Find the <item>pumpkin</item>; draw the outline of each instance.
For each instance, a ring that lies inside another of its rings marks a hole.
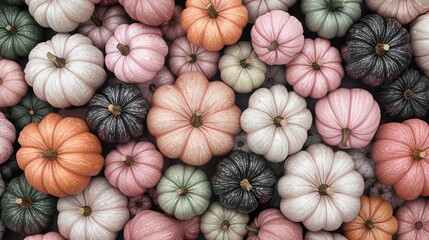
[[[322,141],[320,134],[317,131],[316,126],[313,122],[310,128],[307,132],[307,136],[308,136],[303,146],[305,148],[315,143],[321,143]]]
[[[190,165],[199,166],[206,164],[214,156],[221,156],[226,154],[232,149],[234,142],[234,136],[241,130],[239,120],[241,111],[235,104],[235,95],[232,89],[222,82],[218,81],[209,82],[207,78],[201,73],[197,72],[190,72],[182,75],[177,79],[174,85],[164,85],[157,89],[152,98],[152,107],[149,111],[147,118],[147,126],[149,131],[156,139],[157,146],[162,154],[169,158],[179,158],[184,162]]]
[[[12,155],[13,151],[13,145],[16,139],[16,130],[12,123],[10,122],[2,112],[0,112],[0,163],[3,163]]]
[[[376,181],[374,167],[374,162],[371,157],[371,148],[372,144],[368,144],[366,147],[346,150],[348,151],[347,152],[352,158],[354,162],[355,166],[355,170],[359,172],[361,174],[365,181],[365,189],[367,189],[371,187]]]
[[[296,240],[303,239],[303,231],[301,226],[297,223],[295,223],[286,218],[280,211],[279,209],[267,209],[260,212],[250,225],[247,225],[246,228],[249,232],[247,236],[249,240]]]
[[[141,83],[136,84],[142,93],[144,98],[150,103],[152,102],[152,98],[153,94],[156,90],[158,88],[163,85],[170,85],[174,84],[175,79],[173,75],[170,70],[166,67],[164,66],[161,70],[157,72],[157,73],[153,79],[147,82]]]
[[[134,218],[138,213],[144,210],[148,210],[151,209],[152,205],[152,201],[149,195],[145,194],[140,194],[142,195],[132,197],[128,197],[128,207],[130,214],[130,218]]]
[[[243,129],[247,134],[247,140],[249,147],[254,153],[262,155],[269,161],[278,162],[285,160],[287,156],[298,152],[302,147],[307,137],[307,132],[310,128],[312,123],[312,116],[310,111],[306,107],[306,101],[293,91],[288,92],[285,86],[279,84],[269,88],[258,88],[250,97],[248,103],[248,108],[244,110],[241,116],[240,122]]]
[[[410,33],[411,40],[411,44],[415,61],[417,66],[421,69],[425,76],[429,78],[429,46],[428,48],[429,40],[429,31],[427,27],[429,23],[429,12],[415,19],[411,24]]]
[[[374,196],[368,197],[364,195],[360,196],[361,202],[361,208],[359,214],[356,218],[349,222],[344,223],[342,227],[345,237],[349,240],[391,240],[393,235],[398,230],[398,222],[393,214],[393,210],[390,203],[378,197]]]
[[[286,12],[279,10],[273,10],[257,18],[251,30],[251,40],[253,48],[260,60],[269,65],[281,65],[286,64],[293,60],[302,49],[304,45],[303,27],[301,23],[298,19]]]
[[[118,0],[102,0],[97,4],[102,5],[112,5],[118,3]]]
[[[178,38],[184,36],[186,36],[186,32],[182,29],[181,22],[181,16],[183,9],[183,7],[179,5],[175,5],[174,12],[172,18],[167,22],[163,23],[160,27],[163,37],[168,40],[173,41]]]
[[[59,213],[57,223],[59,231],[66,239],[74,240],[75,239],[87,239],[88,237],[95,236],[99,239],[112,240],[116,239],[117,234],[125,225],[129,219],[129,211],[127,207],[128,201],[126,197],[115,188],[111,186],[105,178],[101,177],[97,177],[92,179],[89,185],[83,192],[76,195],[64,197],[58,200],[57,209]]]
[[[107,179],[112,185],[120,190],[125,196],[137,196],[143,194],[149,188],[156,186],[162,175],[161,171],[163,166],[163,157],[161,153],[157,151],[156,147],[152,143],[144,141],[139,142],[131,141],[126,144],[119,145],[106,156],[104,173]]]
[[[11,106],[9,117],[14,124],[17,130],[20,131],[27,125],[33,122],[40,122],[42,118],[48,114],[56,111],[56,109],[51,106],[48,102],[41,100],[34,94],[32,90],[29,90],[25,96],[21,100],[21,101],[12,107]]]
[[[395,209],[399,207],[403,204],[405,200],[399,197],[396,193],[392,186],[382,184],[379,182],[375,182],[375,183],[369,190],[369,195],[373,196],[377,196],[387,201],[392,205],[393,209]]]
[[[240,131],[234,138],[234,147],[233,145],[232,151],[242,151],[248,153],[252,152],[251,151],[248,145],[247,140],[247,133],[243,131]]]
[[[16,105],[22,98],[26,93],[28,89],[28,85],[26,83],[24,78],[24,74],[20,65],[16,62],[6,59],[1,59],[0,62],[0,107],[10,107]]]
[[[119,0],[119,3],[124,6],[125,10],[130,17],[144,24],[151,26],[159,26],[164,23],[169,21],[173,17],[175,5],[175,0],[159,0],[155,1],[147,0]]]
[[[277,84],[287,85],[287,81],[285,76],[285,72],[286,70],[285,65],[268,65],[267,67],[267,71],[265,75],[265,80],[261,87],[265,88],[269,88]]]
[[[347,240],[345,237],[338,233],[327,232],[325,231],[321,231],[313,232],[309,231],[305,233],[304,240]]]
[[[32,123],[26,126],[20,133],[18,138],[18,142],[21,146],[16,154],[17,162],[20,168],[24,170],[26,178],[35,189],[41,192],[50,194],[59,197],[81,193],[88,185],[92,176],[98,175],[102,168],[105,160],[101,154],[102,149],[99,140],[94,134],[90,133],[88,128],[83,120],[76,118],[64,118],[55,113],[50,113],[43,118],[39,123]]]
[[[375,168],[376,176],[380,183],[387,185],[392,185],[398,196],[406,200],[414,200],[420,195],[429,196],[429,182],[425,181],[426,176],[429,171],[429,165],[425,163],[429,161],[428,151],[429,143],[426,138],[429,133],[429,124],[419,119],[409,119],[401,123],[393,122],[382,124],[378,129],[372,149],[372,158],[375,163]]]
[[[16,157],[15,154],[12,154],[10,158],[7,161],[0,165],[0,174],[3,180],[8,182],[14,178],[20,176],[23,172],[19,167],[16,161]]]
[[[210,204],[208,209],[201,217],[201,223],[200,227],[205,239],[210,240],[242,240],[247,233],[246,226],[249,220],[249,216],[245,213],[239,212],[235,209],[226,208],[218,202],[214,202]]]
[[[52,196],[40,192],[33,188],[27,181],[23,173],[22,175],[11,180],[6,190],[1,199],[1,218],[8,229],[25,234],[35,234],[40,232],[49,227],[52,221],[52,217],[56,213],[55,208],[57,199]]]
[[[162,210],[178,219],[183,220],[191,219],[195,216],[203,214],[209,206],[212,193],[210,185],[206,175],[203,171],[192,166],[180,164],[175,164],[167,169],[157,184],[156,188],[158,195],[158,201],[159,205]]]
[[[0,56],[11,59],[17,59],[28,55],[32,48],[42,40],[42,29],[33,18],[28,11],[23,11],[16,7],[6,7],[0,10],[0,45],[2,46],[0,49]]]
[[[313,32],[316,32],[318,36],[326,39],[330,39],[336,37],[342,37],[346,35],[347,31],[353,23],[361,18],[361,8],[362,0],[303,0],[301,3],[301,10],[305,16],[305,23],[308,29]]]
[[[20,6],[25,5],[25,0],[5,0],[6,4],[11,5]]]
[[[368,91],[358,88],[349,89],[343,88],[339,88],[329,94],[316,102],[315,109],[316,118],[315,122],[317,131],[321,136],[324,142],[332,146],[337,146],[344,149],[351,148],[359,148],[366,147],[370,142],[374,136],[380,123],[381,115],[379,106]]]
[[[105,58],[106,66],[120,80],[127,83],[137,83],[149,81],[154,78],[157,72],[164,66],[165,58],[168,52],[168,46],[162,38],[160,29],[153,27],[143,25],[139,23],[134,23],[132,24],[122,24],[115,29],[114,34],[106,43],[106,54]]]
[[[45,234],[40,234],[32,235],[25,237],[24,240],[65,240],[65,238],[60,234],[56,232],[49,232]]]
[[[226,45],[231,45],[237,42],[240,38],[244,28],[247,24],[248,20],[248,13],[246,7],[243,5],[241,0],[187,0],[186,3],[186,7],[183,11],[181,17],[181,26],[187,33],[187,38],[189,42],[195,45],[200,46],[209,51],[219,51]]]
[[[267,0],[243,0],[243,3],[246,8],[248,12],[249,18],[249,22],[252,23],[254,22],[256,18],[270,11],[277,10],[281,10],[287,12],[289,8],[295,4],[297,0],[279,0],[275,1]]]
[[[373,87],[381,85],[384,82],[389,82],[398,77],[408,66],[411,60],[412,54],[409,33],[399,22],[392,18],[385,19],[378,15],[374,14],[364,16],[358,23],[351,26],[348,32],[346,41],[341,50],[341,54],[345,64],[345,69],[348,76],[353,79],[360,80],[366,85]]]
[[[225,158],[217,165],[216,172],[212,179],[212,185],[213,191],[218,197],[219,201],[224,207],[236,209],[241,212],[248,213],[254,210],[258,207],[259,202],[263,203],[268,201],[273,196],[273,188],[276,178],[273,172],[267,165],[264,158],[253,153],[247,153],[239,151],[230,153],[229,157]]]
[[[328,93],[338,88],[344,75],[344,71],[341,64],[341,56],[339,50],[331,45],[329,40],[320,38],[312,39],[306,38],[304,42],[304,46],[303,48],[296,58],[286,65],[286,78],[288,83],[293,87],[294,91],[303,97],[322,98]]]
[[[389,18],[394,18],[400,22],[403,25],[407,24],[413,20],[420,15],[425,13],[429,11],[429,2],[422,0],[404,0],[400,1],[390,0],[385,1],[377,0],[365,0],[365,3],[368,8],[383,17]]]
[[[49,102],[53,107],[62,108],[73,106],[82,106],[88,102],[97,88],[103,84],[106,78],[106,73],[103,67],[104,63],[103,53],[93,45],[90,39],[80,34],[64,34],[58,33],[49,40],[45,42],[40,43],[30,51],[29,60],[24,70],[26,81],[28,85],[32,86],[35,94],[39,99]]]
[[[119,5],[115,5],[107,6],[97,5],[92,15],[89,20],[85,22],[80,24],[77,29],[78,32],[90,38],[95,46],[100,49],[104,49],[109,38],[113,36],[115,30],[119,25],[128,23],[125,14],[125,10]]]
[[[0,221],[0,239],[3,239],[4,231],[5,233],[6,228],[5,224],[1,221],[1,218]]]
[[[190,239],[188,240],[194,239],[198,239],[199,236],[201,231],[200,230],[200,221],[201,217],[200,216],[196,216],[188,220],[182,220],[184,221],[176,220],[176,221],[185,231],[185,235],[184,233],[185,238],[183,239]]]
[[[348,222],[352,220],[358,215],[361,205],[359,197],[361,196],[364,190],[364,181],[362,177],[354,168],[354,163],[350,155],[343,151],[339,151],[335,152],[330,148],[322,144],[313,144],[304,151],[301,151],[289,157],[284,165],[285,171],[285,175],[281,177],[277,185],[278,192],[281,198],[280,207],[281,212],[289,219],[295,222],[302,222],[307,229],[311,231],[317,231],[321,230],[332,231],[340,227],[343,222]]]
[[[398,222],[398,230],[396,235],[398,240],[419,239],[424,239],[428,238],[428,231],[429,217],[428,212],[429,208],[429,204],[427,199],[419,198],[412,201],[407,202],[397,210],[396,215]]]
[[[226,47],[218,65],[221,75],[221,79],[238,93],[248,93],[259,87],[264,83],[267,70],[266,64],[259,59],[252,47],[251,42],[245,41],[241,41],[233,45]]]
[[[5,183],[3,179],[1,173],[0,176],[0,197],[2,196],[5,190]]]
[[[202,47],[197,46],[189,42],[185,36],[175,39],[170,47],[169,58],[169,65],[171,72],[175,75],[179,76],[185,73],[190,72],[199,72],[203,73],[206,77],[210,79],[214,77],[218,70],[218,64],[220,57],[220,52],[216,51],[208,51]]]

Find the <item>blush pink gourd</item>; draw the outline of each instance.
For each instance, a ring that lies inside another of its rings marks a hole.
[[[174,13],[175,1],[173,0],[119,0],[119,3],[124,6],[125,10],[131,18],[140,22],[147,25],[154,26],[158,26],[164,23],[169,21],[172,17]]]
[[[0,107],[10,107],[16,105],[24,96],[28,90],[28,86],[24,78],[24,73],[20,65],[16,62],[11,60],[5,59],[0,59]]]
[[[173,41],[178,38],[182,36],[186,36],[186,33],[181,26],[181,16],[183,9],[183,7],[179,5],[176,5],[174,9],[174,13],[172,18],[167,22],[163,23],[160,27],[163,37],[171,41]]]
[[[13,145],[16,139],[16,130],[14,126],[6,117],[1,111],[0,113],[0,164],[8,160],[8,158],[12,155],[13,151]]]
[[[399,227],[396,235],[398,240],[412,240],[429,239],[429,201],[423,198],[419,198],[412,201],[407,202],[397,210],[396,215],[398,222]]]

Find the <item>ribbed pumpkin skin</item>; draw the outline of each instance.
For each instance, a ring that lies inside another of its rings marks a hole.
[[[424,75],[429,78],[429,28],[427,27],[429,23],[429,12],[415,19],[411,24],[410,33],[411,39],[411,43],[413,51],[414,58],[417,66],[421,69]]]
[[[17,59],[21,57],[27,56],[33,47],[41,41],[43,36],[42,29],[30,14],[29,12],[23,11],[16,7],[6,7],[0,11],[0,56],[11,59]],[[8,31],[7,29],[11,27]]]
[[[425,0],[365,0],[365,1],[366,6],[371,10],[376,12],[381,16],[388,18],[389,17],[394,18],[404,25],[407,24],[421,14],[423,14],[429,11],[429,1]]]
[[[10,5],[21,6],[25,4],[25,0],[5,0],[6,4]]]
[[[16,62],[11,60],[5,59],[0,59],[0,107],[11,107],[17,104],[22,98],[26,93],[28,89],[28,86],[24,78],[24,73],[20,65]]]
[[[397,240],[408,240],[413,239],[417,240],[429,238],[429,200],[422,198],[415,199],[417,200],[410,201],[406,203],[397,210],[396,215],[398,222]]]
[[[45,234],[40,234],[32,235],[25,237],[24,240],[65,240],[65,239],[60,233],[56,232],[49,232]]]
[[[1,111],[0,114],[0,163],[2,163],[6,161],[12,154],[14,150],[14,149],[13,145],[16,139],[16,134],[17,136],[16,130],[12,123],[6,117]]]
[[[6,191],[2,197],[1,202],[1,219],[10,230],[26,234],[35,234],[40,232],[50,226],[53,216],[56,212],[56,200],[53,196],[41,193],[32,187],[28,182],[23,174],[19,177],[12,179],[8,186]],[[18,198],[24,201],[31,200],[31,203],[27,206],[23,206],[27,203],[17,204],[16,202]]]
[[[254,22],[256,18],[266,13],[267,12],[275,10],[281,10],[287,12],[289,8],[295,4],[297,0],[274,0],[276,1],[270,0],[242,0],[243,4],[246,8],[248,12],[249,17],[249,21],[250,23]]]
[[[341,51],[342,57],[346,64],[345,66],[347,75],[351,78],[356,80],[360,80],[366,85],[374,87],[383,84],[381,83],[391,81],[400,75],[408,66],[411,60],[412,52],[409,34],[405,28],[401,26],[399,22],[392,18],[384,19],[375,13],[364,17],[350,28],[347,36],[347,40]]]

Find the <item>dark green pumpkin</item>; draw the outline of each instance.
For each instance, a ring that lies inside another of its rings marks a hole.
[[[229,157],[222,160],[217,166],[217,170],[212,180],[212,185],[213,191],[218,197],[222,205],[228,208],[234,208],[243,213],[248,213],[256,209],[259,203],[267,202],[272,196],[276,179],[274,174],[271,169],[267,166],[266,161],[262,156],[251,153],[247,153],[240,151],[234,151]]]
[[[392,82],[381,85],[376,92],[375,98],[380,106],[382,113],[399,121],[411,118],[423,118],[429,110],[429,79],[420,74],[417,70],[409,69]]]
[[[101,93],[94,95],[88,104],[88,112],[86,116],[86,122],[92,131],[96,133],[101,140],[110,143],[126,143],[132,138],[142,136],[144,128],[144,123],[149,107],[149,102],[143,97],[141,92],[135,85],[127,84],[118,84],[116,85],[109,85],[102,89]]]
[[[345,67],[347,75],[351,78],[356,80],[360,80],[365,84],[371,86],[378,86],[385,82],[391,81],[399,76],[409,65],[412,57],[412,51],[409,34],[405,28],[401,26],[399,22],[392,18],[384,18],[375,14],[371,14],[364,17],[350,28],[348,33],[346,42],[341,51],[342,58],[345,62]]]
[[[1,218],[8,229],[25,234],[34,234],[39,233],[50,226],[53,216],[56,212],[56,205],[57,199],[52,196],[44,194],[34,189],[27,181],[23,173],[20,177],[12,179],[1,199]]]
[[[3,179],[3,180],[8,181],[9,181],[16,177],[20,176],[23,172],[19,167],[16,160],[16,153],[15,151],[8,160],[0,165],[0,172]]]
[[[25,0],[5,0],[6,4],[10,5],[21,6],[25,5]]]
[[[37,23],[28,11],[20,10],[19,8],[10,6],[5,8],[0,11],[0,55],[6,58],[13,59],[18,59],[16,58],[27,56],[32,49],[41,41],[43,36],[42,29]]]
[[[30,89],[25,96],[21,100],[17,105],[11,107],[10,112],[9,118],[14,124],[18,131],[20,131],[27,125],[33,122],[40,122],[43,117],[48,114],[56,111],[56,109],[52,107],[49,103],[39,99],[35,95]]]

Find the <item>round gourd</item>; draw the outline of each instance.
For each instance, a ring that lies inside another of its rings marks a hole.
[[[287,218],[295,222],[302,222],[307,229],[311,231],[317,231],[321,230],[332,231],[340,227],[343,222],[348,222],[354,219],[358,214],[361,206],[359,198],[362,194],[364,190],[364,181],[362,177],[358,172],[354,170],[354,163],[350,155],[343,151],[339,151],[335,152],[330,148],[322,144],[313,144],[304,151],[298,152],[287,159],[285,165],[285,175],[281,177],[277,185],[278,192],[281,198],[280,209]]]
[[[123,6],[130,17],[137,21],[150,26],[159,26],[164,23],[169,21],[172,17],[174,13],[175,1],[173,0],[159,0],[155,1],[149,0],[119,0],[119,3]]]
[[[168,168],[164,173],[157,185],[156,188],[158,195],[158,201],[159,205],[162,210],[178,219],[183,220],[191,219],[195,216],[203,214],[209,206],[212,193],[210,185],[206,175],[203,171],[192,166],[180,164],[176,164]]]
[[[97,4],[102,5],[112,5],[118,3],[118,0],[102,0]]]
[[[381,116],[380,109],[377,103],[369,92],[363,89],[355,88],[351,89],[343,88],[339,88],[329,94],[316,102],[315,109],[316,118],[315,122],[317,131],[321,136],[324,142],[332,146],[337,146],[341,148],[360,148],[365,147],[370,143],[376,132],[380,122]]]
[[[99,239],[112,240],[116,239],[117,233],[122,230],[129,219],[129,211],[127,207],[128,200],[119,190],[111,186],[105,178],[101,177],[97,177],[92,179],[89,185],[83,192],[76,195],[64,197],[58,200],[57,209],[59,213],[57,223],[59,231],[66,239],[75,240],[87,239],[95,236]]]
[[[221,79],[229,86],[239,93],[248,93],[259,87],[264,83],[267,70],[266,64],[259,59],[252,47],[251,42],[245,41],[241,41],[233,45],[226,47],[218,64],[221,75]]]
[[[302,50],[304,43],[303,27],[299,20],[293,16],[289,15],[289,13],[279,10],[273,10],[257,18],[251,30],[251,40],[253,48],[260,60],[269,65],[281,65],[289,63]]]
[[[395,209],[401,206],[405,201],[405,200],[399,197],[396,193],[392,186],[382,184],[379,182],[375,182],[375,183],[369,190],[369,195],[372,196],[376,196],[382,198],[382,199],[387,201],[392,205],[393,209]]]
[[[366,147],[362,148],[351,149],[347,150],[347,152],[352,158],[354,162],[355,166],[355,170],[359,172],[361,174],[365,181],[365,189],[367,189],[371,187],[376,181],[374,167],[374,162],[371,157],[371,149],[372,145],[368,144]]]
[[[179,5],[176,5],[174,9],[174,13],[171,19],[167,22],[162,24],[160,27],[163,37],[168,40],[173,41],[178,38],[184,36],[186,36],[186,32],[183,29],[181,25],[181,16],[183,9],[183,7]]]
[[[338,233],[334,233],[325,231],[321,231],[313,232],[309,231],[305,233],[304,240],[347,240],[345,237]]]
[[[11,180],[6,190],[1,199],[1,218],[4,223],[10,230],[24,234],[34,234],[39,233],[50,226],[53,216],[56,212],[56,199],[52,196],[41,193],[35,189],[27,182],[26,178],[23,173],[21,176]]]
[[[143,194],[141,195],[132,197],[128,197],[128,207],[130,214],[130,218],[134,218],[138,213],[142,211],[151,209],[152,205],[152,201],[149,195],[145,194]]]
[[[398,223],[393,213],[393,209],[389,202],[385,201],[379,197],[373,196],[368,197],[364,195],[360,196],[361,204],[361,208],[359,214],[356,218],[349,222],[344,223],[342,227],[345,237],[349,240],[391,240],[398,227]]]
[[[398,1],[394,0],[365,0],[365,5],[372,11],[377,12],[377,14],[383,17],[390,18],[394,18],[400,22],[403,25],[407,24],[413,20],[420,15],[425,13],[429,11],[429,2],[425,0],[402,0]]]
[[[361,80],[364,84],[372,87],[380,85],[384,82],[388,82],[398,77],[408,66],[411,60],[412,54],[409,33],[399,22],[392,18],[385,19],[378,15],[374,14],[370,14],[363,17],[349,29],[346,42],[341,49],[341,54],[344,61],[347,75],[354,80]]]
[[[240,131],[234,138],[234,147],[233,145],[232,151],[242,151],[248,153],[252,152],[251,151],[248,145],[247,140],[247,133],[243,131]]]
[[[88,112],[86,116],[86,122],[91,130],[91,131],[96,132],[98,137],[102,140],[109,143],[127,143],[132,138],[141,136],[143,133],[144,122],[149,106],[148,100],[144,99],[139,89],[134,85],[117,84],[106,86],[101,90],[101,92],[94,95],[88,104]]]
[[[285,72],[286,70],[285,65],[268,65],[267,67],[267,71],[265,75],[265,80],[261,87],[268,88],[269,88],[277,84],[287,85],[287,81],[285,76]]]
[[[156,90],[158,88],[163,85],[170,85],[174,84],[175,79],[173,75],[168,68],[164,66],[155,76],[153,79],[147,82],[141,83],[136,84],[142,93],[144,98],[150,103],[152,102],[152,98],[153,94]]]
[[[346,35],[347,31],[353,23],[361,18],[361,10],[362,0],[303,0],[301,3],[301,10],[305,16],[305,23],[308,29],[313,32],[316,32],[318,36],[327,39],[331,39],[335,37],[342,37]]]
[[[11,5],[20,6],[25,5],[25,0],[5,0],[6,4]]]
[[[65,240],[65,238],[60,234],[56,232],[49,232],[45,234],[40,234],[32,235],[25,237],[24,240]]]
[[[252,23],[254,22],[256,18],[270,11],[277,10],[281,10],[287,12],[289,8],[295,4],[296,0],[278,0],[274,1],[270,0],[243,0],[243,3],[246,8],[248,12],[249,18],[249,22]]]
[[[253,93],[249,99],[248,108],[244,110],[241,116],[240,122],[243,129],[247,134],[247,140],[249,147],[254,153],[262,155],[269,161],[276,162],[280,162],[285,160],[287,156],[298,152],[302,147],[307,138],[307,132],[310,128],[312,123],[312,116],[310,111],[307,107],[305,99],[301,97],[293,91],[288,92],[284,85],[277,84],[269,89],[265,88],[260,88]]]
[[[427,199],[419,198],[412,201],[407,202],[397,210],[396,215],[398,222],[398,230],[396,234],[397,240],[420,239],[425,239],[429,237],[428,231],[429,229],[429,217],[428,213],[429,209],[429,203]]]
[[[10,122],[2,112],[0,112],[0,164],[5,162],[12,155],[13,151],[13,144],[15,143],[16,137],[16,130],[12,123]]]
[[[344,76],[344,71],[341,64],[341,56],[339,50],[331,45],[329,40],[320,38],[312,39],[306,38],[304,42],[304,46],[300,53],[291,62],[286,65],[286,77],[287,81],[293,88],[296,93],[303,97],[322,98],[329,92],[333,91],[340,86],[341,81]]]
[[[241,0],[203,0],[186,0],[186,7],[183,11],[181,17],[181,23],[182,27],[187,33],[187,37],[190,43],[204,48],[209,51],[219,51],[226,45],[231,45],[237,42],[240,38],[244,28],[247,24],[248,20],[248,13],[246,7],[243,5]]]
[[[20,65],[16,62],[6,59],[0,59],[0,107],[10,107],[16,105],[22,98],[26,93],[28,89],[28,86],[24,78],[24,74]]]
[[[429,78],[429,31],[427,27],[429,23],[429,12],[415,19],[411,24],[410,33],[411,40],[411,44],[415,61],[417,66],[421,69],[424,75]]]
[[[17,152],[16,157],[19,167],[24,170],[26,178],[33,187],[41,192],[50,194],[59,197],[81,193],[89,184],[91,177],[99,174],[104,164],[104,159],[101,154],[102,148],[98,139],[94,134],[90,133],[88,128],[83,120],[76,118],[64,118],[55,113],[50,113],[43,118],[39,123],[32,123],[26,126],[20,133],[18,138],[18,142],[21,146]]]
[[[8,182],[12,179],[21,175],[23,172],[19,167],[16,161],[16,155],[14,154],[12,154],[10,158],[7,161],[0,165],[0,172],[1,176],[4,181]]]

